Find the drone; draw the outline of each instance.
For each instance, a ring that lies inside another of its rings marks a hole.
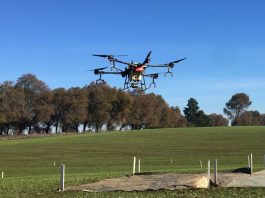
[[[150,58],[152,51],[150,51],[146,56],[143,62],[141,63],[134,62],[132,61],[131,63],[119,60],[117,57],[126,56],[128,55],[116,55],[96,54],[92,54],[92,56],[101,57],[101,58],[105,58],[109,61],[110,65],[109,67],[103,67],[90,70],[88,71],[93,71],[95,75],[99,75],[99,79],[96,80],[96,84],[106,83],[102,78],[103,75],[108,75],[112,74],[115,75],[119,75],[124,78],[125,78],[124,83],[123,90],[129,89],[131,88],[135,89],[139,88],[143,91],[144,91],[152,87],[156,88],[156,84],[155,80],[158,79],[158,78],[160,74],[164,74],[165,78],[168,74],[170,74],[172,78],[173,75],[172,70],[175,64],[180,62],[186,59],[187,58],[184,58],[164,64],[155,65],[151,65],[149,64],[151,59]],[[158,68],[160,67],[165,68],[168,70],[166,72],[162,73],[151,73],[149,74],[145,73],[146,69],[149,68]],[[117,65],[117,63],[121,64],[126,66],[124,70],[120,69]],[[151,83],[147,86],[146,83],[145,78],[149,78],[151,79]],[[109,68],[109,72],[105,70]]]

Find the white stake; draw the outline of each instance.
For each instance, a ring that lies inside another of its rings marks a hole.
[[[250,171],[252,175],[253,173],[253,161],[252,152],[250,155]]]
[[[250,156],[248,154],[248,168],[252,167],[250,165]]]
[[[61,164],[60,171],[61,175],[60,176],[60,190],[63,191],[64,191],[64,187],[65,175],[65,165],[63,164]]]
[[[138,160],[138,172],[139,174],[141,170],[140,165],[140,157]]]
[[[136,162],[136,157],[134,155],[133,168],[133,176],[135,174]]]
[[[173,163],[172,156],[171,158],[171,165]]]
[[[202,170],[202,161],[200,161],[200,166]]]
[[[54,167],[56,166],[56,162],[53,163]]]
[[[210,187],[210,160],[208,160],[208,187]]]
[[[4,177],[4,171],[2,171],[2,180]]]

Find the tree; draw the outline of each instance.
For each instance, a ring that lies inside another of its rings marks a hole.
[[[55,132],[58,133],[59,125],[62,120],[62,119],[64,112],[65,105],[63,104],[64,100],[65,92],[67,91],[63,88],[58,88],[53,90],[53,96],[52,103],[54,106],[54,113],[53,117],[55,128]]]
[[[110,114],[112,107],[113,96],[111,93],[111,89],[108,85],[104,84],[97,84],[91,83],[88,87],[88,98],[89,102],[88,111],[90,112],[91,116],[89,121],[90,125],[94,128],[96,132],[100,132],[104,124],[108,123],[108,122],[110,118]]]
[[[261,125],[265,125],[265,114],[261,114]]]
[[[34,116],[36,120],[34,121],[39,123],[35,127],[35,131],[39,133],[42,128],[46,133],[49,133],[51,127],[54,123],[55,108],[53,102],[53,92],[49,90],[48,90],[40,93],[39,97],[37,97],[36,101],[35,110],[34,110],[36,115]]]
[[[263,125],[262,116],[258,111],[247,111],[243,112],[238,118],[237,123],[238,126],[258,126]]]
[[[128,117],[129,113],[133,100],[132,101],[132,96],[128,93],[121,90],[112,89],[112,94],[114,97],[112,103],[112,107],[110,113],[110,118],[107,125],[108,129],[109,130],[113,130],[115,125],[120,125],[121,129],[127,122],[128,124]]]
[[[197,100],[193,98],[191,98],[188,100],[187,107],[185,107],[183,113],[184,111],[184,114],[189,124],[189,125],[193,126],[197,126],[197,114],[199,110],[199,108]]]
[[[203,110],[199,110],[196,115],[196,126],[199,127],[205,127],[209,126],[210,122],[210,118],[205,114]]]
[[[250,100],[249,96],[244,93],[238,93],[234,95],[233,95],[230,100],[226,103],[226,106],[223,111],[224,111],[224,115],[225,113],[231,121],[231,125],[233,126],[237,124],[238,120],[238,117],[250,106],[252,102]]]
[[[66,92],[66,96],[64,97],[64,101],[68,100],[63,104],[67,105],[64,107],[64,112],[62,121],[63,125],[68,127],[68,126],[76,132],[78,132],[78,129],[79,125],[85,121],[87,114],[87,107],[88,103],[87,101],[88,99],[84,90],[78,87],[74,87],[76,88],[71,88]]]
[[[37,115],[35,111],[36,104],[37,99],[41,96],[42,92],[47,91],[49,90],[47,85],[42,81],[37,79],[36,75],[30,74],[25,74],[18,78],[15,88],[19,88],[23,90],[24,91],[25,99],[25,111],[29,114],[27,115],[28,119],[24,121],[26,122],[23,124],[28,127],[28,132],[30,135],[32,127],[32,126],[37,125],[39,121],[36,117]]]
[[[168,128],[182,127],[186,126],[187,122],[186,118],[182,115],[181,116],[180,109],[177,107],[171,107],[165,106],[163,109],[162,113],[159,127],[163,128],[167,127]]]
[[[215,114],[211,114],[209,115],[210,121],[209,126],[227,126],[228,124],[228,120],[221,115],[219,114],[217,114],[213,113]]]

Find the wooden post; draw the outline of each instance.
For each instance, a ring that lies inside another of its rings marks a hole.
[[[200,161],[200,166],[202,170],[202,161]]]
[[[4,176],[4,171],[2,171],[2,177],[1,177],[3,180]]]
[[[248,154],[248,168],[252,167],[250,165],[250,156]]]
[[[138,172],[139,174],[141,170],[140,165],[140,157],[138,160]]]
[[[210,178],[211,180],[210,175],[210,160],[208,160],[208,187],[210,187]]]
[[[250,155],[250,173],[253,174],[253,161],[252,152]]]
[[[136,157],[134,155],[133,168],[133,176],[135,174],[136,162]]]
[[[65,165],[63,164],[61,164],[60,171],[60,191],[64,191],[64,187],[65,177]]]
[[[217,186],[217,159],[215,159],[214,164],[214,182]]]

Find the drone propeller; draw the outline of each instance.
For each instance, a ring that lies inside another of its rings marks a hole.
[[[97,71],[103,70],[109,67],[103,67],[101,68],[97,68],[89,70],[87,71],[92,71],[99,70]]]
[[[111,60],[112,59],[114,59],[114,57],[118,57],[127,56],[129,55],[110,55],[96,54],[92,54],[92,56],[103,57],[103,58],[107,58]]]
[[[150,51],[147,55],[143,63],[142,64],[144,65],[149,63],[150,62],[150,58],[152,51]]]
[[[173,61],[167,64],[164,64],[172,68],[173,66],[174,68],[174,64],[178,63],[186,59],[187,58],[183,58],[175,61]]]

